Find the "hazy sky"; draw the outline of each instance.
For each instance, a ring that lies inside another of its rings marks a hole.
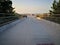
[[[13,6],[15,7],[15,11],[19,13],[45,13],[49,12],[50,8],[52,4],[53,0],[12,0],[13,2]]]

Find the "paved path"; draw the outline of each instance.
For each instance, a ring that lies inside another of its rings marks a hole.
[[[34,45],[41,44],[50,43],[54,43],[56,45],[60,45],[60,25],[59,24],[55,24],[55,23],[44,20],[41,19],[39,20],[32,17],[27,17],[27,19],[26,19],[22,22],[9,29],[5,31],[0,34],[0,45]]]

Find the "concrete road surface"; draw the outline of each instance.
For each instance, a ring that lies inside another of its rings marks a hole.
[[[55,23],[51,22],[41,19],[39,20],[35,18],[31,17],[27,17],[23,22],[19,23],[13,27],[9,29],[8,29],[0,34],[0,45],[43,45],[47,44],[45,45],[49,44],[54,45],[52,44],[59,45],[60,45],[60,25]]]

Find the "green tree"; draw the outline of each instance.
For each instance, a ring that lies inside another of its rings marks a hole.
[[[12,6],[12,1],[10,0],[1,0],[0,3],[0,12],[3,13],[12,13],[14,8]]]
[[[12,6],[12,1],[10,0],[0,0],[0,17],[4,17],[5,19],[10,20],[17,19],[18,18],[15,14],[13,10],[14,8]]]
[[[53,9],[51,10],[50,11],[50,15],[53,16],[59,16],[60,12],[60,0],[58,2],[55,0],[54,0],[51,8]]]

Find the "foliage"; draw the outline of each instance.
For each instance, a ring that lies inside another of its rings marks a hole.
[[[51,8],[53,9],[51,10],[50,11],[50,15],[53,16],[59,16],[60,12],[60,0],[58,2],[55,0],[54,1]]]
[[[7,1],[5,0],[4,1],[0,1],[0,13],[12,13],[14,8],[12,6],[12,1],[8,0]]]
[[[12,6],[12,1],[10,0],[0,0],[0,25],[3,24],[8,23],[6,22],[10,22],[14,20],[18,19],[18,16],[16,16],[14,11],[13,10],[14,8]]]

